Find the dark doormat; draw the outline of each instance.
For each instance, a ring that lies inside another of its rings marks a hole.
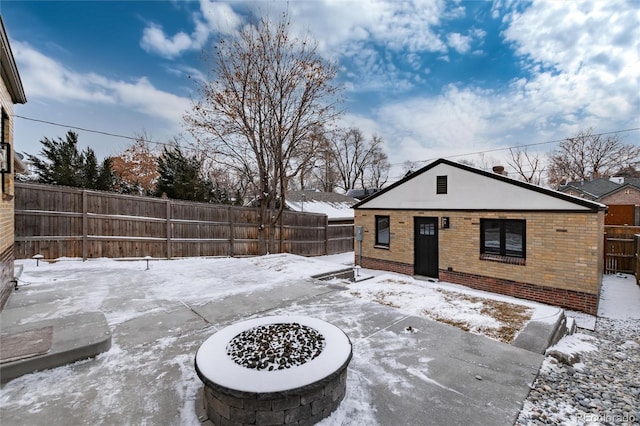
[[[6,363],[36,356],[47,353],[51,349],[53,330],[53,326],[49,326],[12,334],[0,335],[0,363]]]

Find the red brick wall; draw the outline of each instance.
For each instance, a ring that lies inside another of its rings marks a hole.
[[[558,306],[568,309],[584,312],[593,315],[597,315],[598,299],[596,295],[578,291],[549,287],[466,273],[444,270],[440,269],[438,278],[443,281],[462,285],[476,289]],[[363,257],[361,266],[365,268],[390,271],[408,275],[414,275],[413,265],[371,258]]]
[[[598,299],[597,295],[576,291],[542,286],[477,275],[444,270],[439,270],[439,280],[464,285],[472,288],[506,295],[516,297],[552,305],[557,305],[564,308],[584,312],[593,315],[597,315]]]
[[[414,267],[412,264],[408,264],[397,262],[380,259],[371,258],[367,257],[362,257],[362,261],[361,267],[369,269],[382,270],[389,271],[412,276],[414,273]]]
[[[13,244],[9,248],[0,253],[0,311],[3,309],[13,289],[14,284],[10,281],[13,279],[14,269],[14,263]]]

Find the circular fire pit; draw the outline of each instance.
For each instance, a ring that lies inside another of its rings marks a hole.
[[[352,356],[351,343],[342,330],[326,322],[313,318],[298,316],[271,316],[244,321],[232,325],[216,333],[204,342],[198,350],[195,359],[196,372],[204,384],[204,405],[210,421],[217,425],[233,422],[246,425],[275,424],[313,424],[330,415],[339,405],[345,395],[347,368]]]

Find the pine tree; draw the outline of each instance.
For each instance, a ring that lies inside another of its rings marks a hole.
[[[41,142],[43,146],[40,154],[42,158],[32,155],[28,155],[37,176],[36,181],[43,183],[92,189],[111,190],[113,186],[113,173],[110,166],[110,158],[105,159],[100,167],[94,152],[90,147],[83,152],[78,152],[78,136],[75,132],[69,131],[64,140],[60,137],[56,140],[45,137]]]
[[[202,171],[202,162],[195,156],[187,157],[184,154],[179,146],[173,146],[171,147],[165,147],[157,161],[159,175],[156,186],[156,195],[160,196],[164,194],[169,198],[203,202],[224,203],[228,203],[228,196],[225,189],[215,188],[211,180],[203,176]]]

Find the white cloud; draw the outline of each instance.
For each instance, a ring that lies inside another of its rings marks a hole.
[[[34,96],[54,97],[60,99],[70,99],[95,102],[111,103],[115,100],[99,85],[100,77],[94,74],[87,74],[81,75],[66,68],[61,64],[32,48],[29,44],[12,40],[13,51],[19,66],[23,86],[28,87],[29,97]]]
[[[511,13],[504,22],[508,24],[503,34],[507,42],[512,43],[529,74],[511,82],[507,87],[485,90],[469,85],[449,85],[437,96],[415,96],[408,99],[391,101],[379,106],[372,115],[377,130],[387,142],[387,151],[392,163],[401,163],[407,159],[421,160],[560,139],[575,134],[578,130],[593,127],[601,132],[640,127],[640,59],[640,11],[631,5],[611,2],[535,2],[526,9]],[[463,50],[467,47],[460,39],[449,37],[450,44]],[[468,34],[476,39],[484,38],[487,33],[473,30]],[[540,152],[548,152],[554,145],[544,145],[537,148]],[[638,143],[638,135],[631,134],[626,142]],[[511,6],[496,4],[496,10]],[[504,156],[506,152],[497,152],[495,156]],[[441,60],[449,60],[443,54]]]
[[[149,52],[154,52],[166,58],[174,58],[178,56],[184,51],[192,48],[195,44],[191,37],[182,31],[169,38],[165,35],[161,26],[155,24],[151,24],[143,30],[143,34],[141,42],[141,47]]]
[[[523,87],[525,96],[549,110],[555,109],[542,101],[554,102],[568,114],[580,110],[580,115],[586,118],[612,119],[637,113],[640,109],[640,57],[640,9],[624,1],[612,2],[535,2],[523,12],[513,12],[506,18],[509,25],[504,33],[505,39],[514,45],[517,53],[524,58],[533,73]]]
[[[240,16],[236,14],[228,4],[209,0],[200,0],[200,11],[192,14],[194,29],[192,33],[179,32],[171,36],[166,35],[162,27],[154,23],[150,23],[143,31],[143,35],[139,45],[148,52],[155,53],[167,59],[173,59],[188,51],[201,49],[213,33],[225,35],[232,34],[238,29],[242,22]]]
[[[304,33],[308,27],[314,37],[320,41],[322,50],[329,52],[341,51],[348,44],[366,39],[380,44],[391,50],[399,50],[440,52],[446,50],[446,45],[434,30],[440,23],[441,17],[446,11],[445,2],[425,1],[392,2],[379,0],[363,1],[326,1],[302,1],[289,4],[289,13],[299,32]]]
[[[157,89],[144,77],[131,81],[114,80],[95,73],[80,73],[66,67],[59,62],[47,56],[33,48],[29,44],[17,41],[12,41],[13,49],[24,86],[28,89],[28,99],[49,100],[60,102],[75,102],[79,101],[99,105],[116,106],[123,109],[131,109],[149,116],[171,121],[177,124],[181,121],[182,114],[190,105],[190,101],[185,98]]]
[[[242,20],[240,16],[236,14],[228,4],[218,2],[211,0],[200,0],[200,8],[201,12],[208,24],[208,28],[212,31],[225,35],[232,34],[241,26]]]
[[[468,52],[470,50],[472,38],[468,36],[465,36],[459,33],[451,33],[447,35],[447,44],[459,53],[463,54]]]

